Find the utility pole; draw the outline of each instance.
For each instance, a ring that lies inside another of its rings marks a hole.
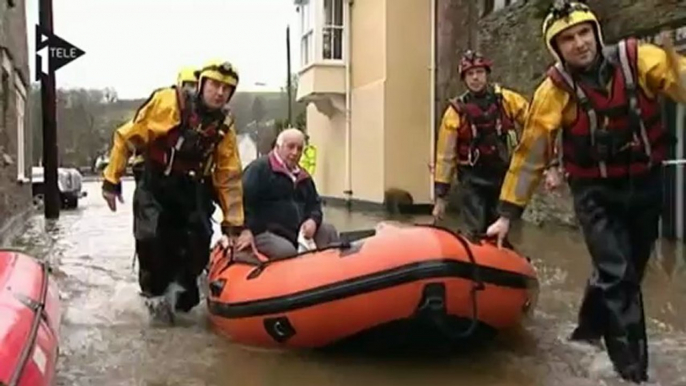
[[[287,26],[286,31],[286,45],[287,67],[287,89],[288,111],[288,116],[287,120],[289,129],[292,126],[292,91],[291,78],[292,80],[291,71],[291,61],[290,38],[290,26]]]
[[[57,171],[58,165],[57,128],[56,121],[56,94],[55,71],[49,70],[47,75],[42,72],[40,77],[41,91],[42,119],[44,174],[44,211],[46,219],[55,219],[59,218],[60,210],[60,199],[58,185],[58,175]],[[53,13],[52,0],[40,0],[39,7],[39,23],[45,30],[51,34],[54,32],[53,25]],[[41,66],[37,62],[36,66]]]

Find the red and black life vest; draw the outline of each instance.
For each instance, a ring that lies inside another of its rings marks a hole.
[[[458,163],[462,166],[473,167],[478,164],[486,166],[508,165],[511,149],[508,149],[508,133],[515,130],[514,122],[504,111],[502,93],[496,89],[488,97],[488,102],[477,101],[473,95],[466,93],[459,97],[449,101],[462,120],[458,129],[457,147]]]
[[[555,84],[570,93],[576,100],[576,119],[573,123],[562,128],[562,159],[565,170],[572,178],[616,178],[643,173],[660,164],[666,158],[669,144],[669,136],[663,125],[660,104],[655,98],[649,98],[638,85],[637,56],[638,42],[634,39],[627,39],[608,49],[605,56],[612,68],[611,88],[608,94],[575,81],[560,63],[550,68],[547,74]]]
[[[223,124],[228,112],[223,112],[204,117],[198,113],[194,96],[181,90],[177,89],[177,100],[181,118],[181,122],[161,137],[152,142],[148,148],[147,158],[159,166],[163,166],[165,174],[177,173],[198,176],[208,175],[214,165],[213,153],[217,145],[226,134],[227,126]]]

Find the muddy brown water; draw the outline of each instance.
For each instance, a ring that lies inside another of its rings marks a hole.
[[[447,357],[420,355],[398,358],[327,354],[250,348],[235,344],[210,330],[204,303],[173,327],[152,326],[137,294],[136,272],[132,265],[133,250],[131,204],[132,181],[124,181],[125,202],[116,213],[110,213],[100,196],[98,182],[86,183],[87,196],[76,211],[62,211],[59,221],[46,223],[39,212],[12,244],[49,261],[53,266],[63,304],[60,353],[57,385],[87,385],[108,386],[135,385],[158,386],[166,385],[329,386],[370,384],[395,386],[429,384],[436,386],[446,385],[521,386],[541,385],[570,386],[623,384],[614,374],[604,352],[566,342],[565,338],[572,330],[581,293],[590,269],[588,255],[580,235],[567,229],[528,226],[523,229],[520,250],[532,258],[539,275],[541,290],[534,316],[519,329],[500,336],[487,347],[470,354]],[[650,385],[686,385],[686,254],[684,246],[662,242],[658,247],[644,282],[651,352]],[[378,217],[328,207],[324,216],[341,230],[368,229],[382,219]],[[404,220],[420,223],[429,221],[424,216]]]

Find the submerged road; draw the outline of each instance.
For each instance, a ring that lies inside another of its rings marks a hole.
[[[87,385],[108,386],[136,385],[159,386],[165,385],[328,386],[373,384],[377,386],[430,385],[528,386],[539,385],[549,386],[620,385],[604,352],[567,343],[565,339],[574,326],[577,306],[590,269],[588,255],[580,235],[563,229],[526,227],[520,249],[532,258],[539,273],[541,291],[534,317],[519,330],[501,336],[488,348],[469,355],[446,358],[413,357],[398,359],[332,355],[256,349],[237,345],[218,335],[209,328],[204,303],[173,327],[152,327],[138,295],[137,274],[133,265],[131,198],[133,182],[124,181],[125,202],[115,214],[108,210],[99,193],[99,182],[90,182],[83,185],[88,194],[77,210],[62,212],[59,221],[46,224],[41,214],[36,215],[13,244],[36,256],[49,260],[53,267],[63,303],[58,385],[71,386]],[[650,371],[652,385],[686,385],[686,264],[683,247],[661,244],[649,267],[644,286],[649,328],[651,360]],[[382,218],[327,208],[325,217],[342,230],[370,228]],[[415,222],[428,221],[416,217]]]

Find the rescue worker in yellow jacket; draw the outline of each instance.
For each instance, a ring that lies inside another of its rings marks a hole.
[[[184,67],[177,73],[176,87],[183,90],[192,91],[197,87],[197,82],[196,69],[193,67]],[[135,152],[132,157],[131,162],[132,170],[136,184],[139,180],[144,166],[144,157],[143,153]],[[131,124],[131,121],[124,124]]]
[[[196,279],[207,264],[212,233],[211,218],[214,211],[213,198],[217,199],[223,212],[222,231],[224,235],[222,243],[233,241],[237,250],[249,248],[252,244],[252,235],[244,225],[244,219],[241,176],[242,170],[237,145],[233,117],[225,111],[225,106],[234,94],[239,79],[236,71],[229,62],[211,61],[199,70],[197,88],[191,92],[175,87],[163,88],[155,91],[136,113],[131,124],[116,130],[109,165],[104,171],[103,196],[112,211],[116,210],[117,199],[121,202],[122,189],[120,179],[132,150],[144,152],[145,166],[134,195],[134,230],[140,267],[139,282],[143,296],[155,300],[153,313],[172,320],[174,310],[186,312],[199,303],[199,294]],[[181,286],[179,297],[165,302],[170,292]]]
[[[310,176],[314,176],[314,173],[316,169],[317,155],[317,151],[316,147],[309,142],[309,135],[305,135],[305,146],[303,150],[301,159],[299,164],[302,168],[306,170]]]
[[[518,130],[523,126],[528,108],[528,101],[518,93],[489,82],[492,63],[481,55],[472,51],[467,51],[461,59],[459,66],[459,73],[468,90],[462,95],[450,100],[447,108],[444,113],[438,135],[434,170],[435,204],[432,214],[436,220],[442,219],[445,211],[447,197],[453,177],[456,172],[463,193],[460,208],[460,217],[467,229],[467,233],[474,237],[483,236],[488,225],[497,218],[497,207],[500,188],[509,164],[511,153],[518,141]]]
[[[658,235],[658,226],[662,208],[663,186],[661,166],[667,155],[671,140],[663,124],[658,96],[664,96],[685,104],[686,59],[652,44],[640,44],[634,39],[621,40],[617,45],[604,47],[600,24],[591,9],[583,3],[564,1],[556,4],[543,23],[543,34],[549,50],[557,61],[535,93],[521,143],[516,150],[501,192],[500,217],[486,232],[501,239],[508,233],[510,221],[519,217],[532,196],[551,157],[558,131],[562,130],[562,162],[574,200],[575,211],[592,259],[594,272],[587,285],[579,314],[578,325],[569,338],[575,341],[596,343],[603,338],[609,356],[621,378],[638,383],[647,380],[648,354],[641,286],[644,270]]]

